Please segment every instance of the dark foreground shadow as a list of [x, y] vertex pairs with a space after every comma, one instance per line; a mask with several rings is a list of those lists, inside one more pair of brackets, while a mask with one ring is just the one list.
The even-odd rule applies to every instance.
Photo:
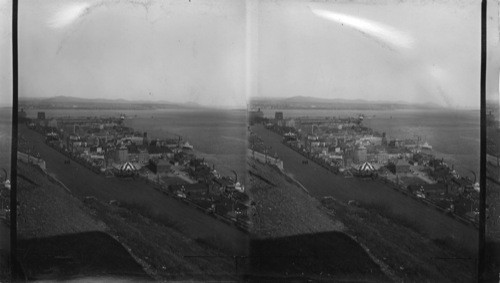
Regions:
[[113, 238], [107, 234], [102, 232], [86, 232], [84, 233], [71, 234], [42, 238], [38, 238], [22, 240], [18, 240], [18, 259], [22, 267], [24, 273], [24, 277], [29, 280], [63, 280], [94, 277], [94, 279], [99, 277], [114, 278], [119, 278], [142, 281], [152, 280], [122, 245]]
[[485, 243], [485, 265], [484, 269], [483, 282], [499, 282], [500, 278], [500, 242], [489, 241]]
[[324, 232], [322, 233], [298, 235], [280, 238], [253, 240], [250, 245], [249, 269], [246, 277], [247, 281], [302, 281], [306, 279], [326, 281], [373, 282], [386, 282], [390, 280], [359, 244], [342, 232]]

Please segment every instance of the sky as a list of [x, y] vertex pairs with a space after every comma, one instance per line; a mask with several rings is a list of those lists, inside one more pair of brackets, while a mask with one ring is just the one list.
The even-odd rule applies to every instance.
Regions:
[[[446, 107], [469, 108], [479, 108], [480, 72], [480, 1], [277, 1], [263, 0], [258, 3], [258, 65], [252, 68], [257, 77], [253, 84], [254, 93], [261, 96], [289, 97], [294, 96], [308, 96], [330, 98], [405, 101], [419, 103], [435, 103]], [[499, 54], [498, 37], [498, 2], [490, 1], [489, 34], [489, 62], [488, 91], [491, 96], [498, 95]]]
[[193, 102], [214, 107], [240, 107], [246, 105], [245, 92], [245, 3], [230, 0], [204, 1], [73, 1], [32, 0], [20, 2], [19, 10], [19, 97], [32, 97], [72, 96], [76, 97], [158, 101], [163, 100], [176, 103]]
[[[453, 108], [479, 108], [480, 52], [480, 1], [429, 1], [385, 1], [227, 0], [130, 0], [56, 0], [21, 1], [19, 8], [19, 97], [49, 97], [62, 95], [76, 97], [183, 102], [196, 102], [202, 105], [226, 108], [245, 108], [250, 97], [279, 97], [308, 96], [326, 98], [393, 100], [422, 103], [430, 102]], [[11, 0], [0, 0], [0, 105], [11, 104], [12, 83], [11, 62]], [[488, 1], [488, 49], [487, 92], [489, 98], [498, 99], [500, 61], [498, 1]]]

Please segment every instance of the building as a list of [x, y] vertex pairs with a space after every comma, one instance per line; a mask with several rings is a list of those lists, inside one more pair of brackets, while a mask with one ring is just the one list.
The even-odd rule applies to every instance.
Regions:
[[58, 126], [59, 124], [57, 119], [53, 118], [51, 119], [47, 122], [47, 126], [51, 128], [58, 128]]
[[146, 149], [139, 149], [138, 160], [138, 162], [143, 163], [144, 163], [148, 162], [150, 158], [149, 155], [149, 154]]
[[386, 133], [384, 132], [383, 131], [382, 136], [381, 145], [385, 147], [388, 145], [387, 139], [386, 137]]
[[282, 120], [283, 120], [283, 112], [275, 112], [275, 120], [279, 121]]
[[209, 186], [205, 183], [196, 183], [192, 184], [185, 184], [184, 186], [185, 192], [188, 197], [197, 197], [208, 194], [209, 190]]
[[357, 163], [363, 163], [367, 161], [367, 150], [364, 146], [360, 146], [354, 153], [354, 162]]
[[406, 173], [410, 172], [410, 165], [407, 161], [402, 159], [398, 159], [394, 165], [394, 173]]
[[38, 112], [37, 114], [37, 118], [40, 120], [45, 120], [45, 112]]
[[116, 149], [115, 156], [115, 162], [119, 163], [123, 163], [128, 161], [129, 153], [128, 155], [128, 150], [126, 147], [122, 147], [117, 150]]
[[122, 142], [130, 144], [131, 143], [137, 145], [143, 145], [145, 139], [143, 138], [145, 137], [133, 136], [129, 136], [131, 137], [126, 137], [122, 139]]
[[370, 136], [366, 136], [361, 138], [360, 139], [361, 144], [368, 145], [373, 145], [378, 146], [382, 145], [382, 137]]
[[296, 127], [296, 123], [295, 119], [291, 118], [289, 120], [288, 118], [285, 122], [285, 126], [294, 128]]
[[156, 161], [150, 160], [150, 168], [155, 174], [169, 172], [171, 168], [171, 164], [167, 161], [162, 159]]

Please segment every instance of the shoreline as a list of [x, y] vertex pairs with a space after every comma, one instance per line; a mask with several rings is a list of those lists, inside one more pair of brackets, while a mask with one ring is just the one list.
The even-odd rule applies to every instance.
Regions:
[[43, 142], [40, 134], [25, 127], [21, 126], [19, 131], [26, 135], [36, 146], [40, 152], [41, 158], [46, 160], [47, 172], [57, 172], [57, 178], [69, 188], [71, 188], [72, 194], [81, 199], [91, 195], [107, 203], [114, 200], [124, 204], [142, 204], [161, 216], [170, 219], [174, 218], [184, 223], [185, 232], [190, 235], [201, 238], [217, 236], [221, 240], [226, 238], [224, 247], [235, 252], [241, 251], [241, 242], [247, 242], [248, 236], [238, 229], [212, 217], [177, 200], [165, 195], [144, 181], [113, 178], [107, 178], [103, 175], [97, 174], [77, 162], [71, 162], [71, 164], [64, 164], [65, 156]]
[[[418, 202], [394, 190], [386, 184], [378, 182], [373, 182], [352, 178], [346, 178], [335, 175], [314, 162], [307, 165], [300, 164], [304, 157], [298, 153], [281, 143], [281, 137], [275, 133], [262, 127], [259, 131], [255, 131], [264, 141], [267, 145], [271, 145], [275, 151], [276, 150], [283, 161], [285, 170], [292, 173], [310, 192], [314, 197], [319, 198], [331, 196], [343, 202], [347, 202], [350, 200], [356, 200], [368, 204], [372, 203], [389, 208], [395, 213], [409, 220], [418, 223], [422, 230], [432, 238], [436, 238], [451, 237], [456, 239], [460, 244], [468, 246], [468, 250], [475, 251], [477, 248], [476, 241], [471, 245], [471, 239], [477, 238], [477, 229], [473, 228], [468, 225], [450, 218], [442, 213], [420, 202]], [[265, 130], [270, 134], [263, 134]]]
[[[414, 122], [411, 114], [415, 114], [415, 119], [428, 117], [423, 113], [437, 114], [436, 119], [457, 118], [452, 114], [463, 113], [466, 118], [474, 114], [473, 121], [466, 120], [469, 124], [466, 130], [475, 130], [477, 127], [477, 134], [466, 136], [467, 139], [474, 139], [479, 138], [479, 110], [457, 109], [445, 109], [445, 111], [429, 109], [419, 109], [381, 110], [357, 110], [348, 109], [342, 110], [300, 109], [262, 109], [265, 118], [273, 119], [275, 111], [282, 111], [284, 115], [288, 118], [296, 119], [301, 117], [318, 118], [331, 117], [333, 116], [342, 118], [355, 117], [362, 113], [365, 117], [363, 124], [368, 127], [377, 132], [386, 132], [387, 136], [402, 139], [412, 137], [414, 133], [409, 133], [404, 130], [398, 129], [399, 133], [395, 132], [391, 126], [382, 127], [378, 124], [383, 120], [389, 122], [394, 125], [400, 118], [411, 123], [411, 129], [418, 131], [429, 128], [442, 129], [438, 126], [428, 125], [428, 121], [421, 122]], [[470, 170], [473, 170], [479, 177], [479, 141], [477, 142], [474, 156], [470, 155], [470, 149], [461, 152], [449, 153], [441, 152], [436, 149], [446, 148], [449, 143], [458, 141], [438, 142], [427, 141], [433, 146], [433, 153], [439, 157], [444, 157], [445, 161], [453, 161], [460, 171], [460, 174], [464, 176], [471, 176]], [[474, 166], [468, 167], [472, 159], [476, 160]], [[423, 138], [426, 135], [433, 136], [429, 133], [420, 133]], [[461, 155], [469, 156], [464, 159], [460, 158]], [[461, 134], [455, 137], [460, 139]], [[478, 125], [474, 128], [470, 125]], [[457, 124], [453, 122], [453, 127]], [[392, 119], [389, 118], [394, 115]]]

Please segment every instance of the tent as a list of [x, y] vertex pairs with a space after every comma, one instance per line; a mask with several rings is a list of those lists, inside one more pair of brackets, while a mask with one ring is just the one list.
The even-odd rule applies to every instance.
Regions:
[[135, 166], [130, 162], [128, 162], [124, 163], [120, 168], [120, 171], [123, 172], [127, 172], [131, 173], [136, 171], [137, 170]]
[[368, 162], [367, 162], [363, 163], [363, 164], [359, 166], [358, 170], [362, 172], [370, 172], [375, 171], [375, 169], [373, 165]]

